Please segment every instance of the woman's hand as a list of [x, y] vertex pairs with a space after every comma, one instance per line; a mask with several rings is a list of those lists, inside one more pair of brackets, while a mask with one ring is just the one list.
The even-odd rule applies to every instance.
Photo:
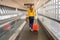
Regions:
[[26, 22], [29, 22], [29, 17], [26, 17]]

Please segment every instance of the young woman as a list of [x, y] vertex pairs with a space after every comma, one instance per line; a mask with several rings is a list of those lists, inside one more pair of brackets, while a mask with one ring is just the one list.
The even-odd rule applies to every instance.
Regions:
[[29, 26], [31, 30], [32, 31], [33, 31], [32, 28], [34, 21], [35, 17], [36, 13], [35, 15], [35, 11], [32, 6], [31, 4], [30, 6], [27, 11], [28, 11], [28, 15], [29, 21]]

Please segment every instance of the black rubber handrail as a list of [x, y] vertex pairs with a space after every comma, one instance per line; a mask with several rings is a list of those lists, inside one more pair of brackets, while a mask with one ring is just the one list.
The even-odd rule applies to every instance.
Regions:
[[53, 18], [51, 18], [47, 16], [40, 14], [38, 14], [38, 15], [48, 18], [57, 22], [60, 23], [60, 20], [57, 20]]

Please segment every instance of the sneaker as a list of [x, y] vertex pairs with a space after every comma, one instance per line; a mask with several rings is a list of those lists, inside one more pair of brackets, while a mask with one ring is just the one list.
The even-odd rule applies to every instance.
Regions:
[[33, 29], [30, 30], [33, 31]]

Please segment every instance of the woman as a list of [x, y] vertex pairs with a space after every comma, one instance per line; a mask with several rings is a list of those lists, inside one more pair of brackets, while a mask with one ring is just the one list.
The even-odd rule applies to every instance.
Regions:
[[30, 7], [28, 9], [28, 14], [29, 22], [29, 26], [31, 30], [32, 31], [33, 31], [32, 28], [34, 21], [35, 16], [35, 12], [31, 4]]

